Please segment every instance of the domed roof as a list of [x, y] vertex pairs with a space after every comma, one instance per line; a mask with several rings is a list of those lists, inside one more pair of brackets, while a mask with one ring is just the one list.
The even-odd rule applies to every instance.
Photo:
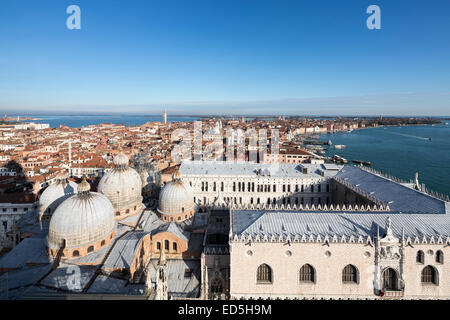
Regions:
[[142, 198], [141, 194], [142, 190], [142, 183], [140, 175], [132, 168], [128, 166], [128, 157], [122, 153], [121, 153], [114, 158], [115, 168], [105, 174], [100, 181], [98, 187], [98, 192], [99, 192], [107, 196], [117, 210], [118, 206], [122, 208], [129, 206], [133, 206], [139, 202], [142, 202]]
[[72, 196], [61, 203], [54, 213], [50, 221], [48, 240], [49, 247], [58, 250], [64, 239], [66, 242], [66, 249], [82, 247], [105, 238], [113, 232], [116, 226], [114, 215], [114, 210], [108, 198], [101, 194], [89, 191], [90, 189], [89, 183], [85, 179], [80, 183], [77, 194]]
[[162, 189], [160, 193], [159, 198], [158, 212], [168, 215], [178, 215], [184, 212], [191, 212], [194, 208], [194, 194], [191, 188], [188, 184], [183, 182], [181, 179], [178, 178], [166, 184]]
[[63, 174], [59, 174], [56, 178], [57, 181], [53, 184], [47, 187], [42, 193], [39, 199], [39, 213], [41, 214], [45, 212], [49, 208], [53, 210], [63, 201], [76, 193], [77, 185], [74, 181], [67, 180], [67, 176]]

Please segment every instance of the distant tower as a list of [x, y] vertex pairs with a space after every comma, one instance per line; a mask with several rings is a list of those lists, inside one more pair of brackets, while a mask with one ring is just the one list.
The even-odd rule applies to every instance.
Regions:
[[164, 110], [163, 119], [163, 123], [166, 124], [167, 124], [167, 114], [166, 110]]

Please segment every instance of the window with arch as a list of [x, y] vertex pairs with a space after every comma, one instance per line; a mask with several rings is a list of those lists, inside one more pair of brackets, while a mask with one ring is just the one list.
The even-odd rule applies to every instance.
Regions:
[[79, 251], [78, 250], [74, 250], [72, 256], [74, 257], [78, 257], [79, 255]]
[[105, 244], [105, 240], [102, 240], [101, 242], [101, 246], [104, 246]]
[[164, 243], [164, 247], [167, 252], [169, 249], [169, 240], [165, 240]]
[[424, 252], [422, 250], [418, 250], [420, 251], [417, 251], [416, 260], [417, 263], [423, 264], [424, 262]]
[[347, 283], [358, 283], [358, 271], [356, 267], [350, 264], [346, 266], [345, 266], [342, 272], [342, 282]]
[[271, 267], [266, 264], [263, 264], [259, 266], [257, 270], [257, 283], [271, 283], [272, 281], [272, 271]]
[[390, 268], [386, 268], [383, 272], [382, 276], [383, 280], [383, 289], [386, 290], [397, 291], [398, 289], [398, 278], [397, 273], [394, 269]]
[[175, 251], [176, 253], [177, 249], [177, 243], [175, 242], [173, 242], [172, 247], [173, 251]]
[[89, 246], [87, 250], [88, 254], [89, 253], [94, 251], [94, 246]]
[[436, 253], [436, 263], [443, 264], [444, 262], [444, 256], [442, 251], [440, 250], [439, 249]]
[[161, 244], [162, 243], [158, 242], [156, 243], [156, 247], [158, 251], [161, 250]]
[[437, 270], [433, 267], [429, 265], [430, 266], [426, 266], [422, 271], [421, 278], [421, 282], [427, 284], [438, 284], [438, 279]]
[[300, 269], [299, 278], [300, 282], [310, 282], [314, 283], [315, 281], [315, 272], [313, 267], [309, 264], [304, 264]]

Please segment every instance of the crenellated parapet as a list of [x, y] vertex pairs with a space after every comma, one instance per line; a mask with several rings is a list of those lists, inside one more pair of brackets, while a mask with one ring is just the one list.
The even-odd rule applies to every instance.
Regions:
[[366, 205], [362, 204], [361, 205], [355, 204], [342, 205], [338, 204], [337, 205], [331, 204], [310, 204], [312, 205], [306, 204], [286, 204], [288, 205], [280, 204], [249, 204], [237, 205], [233, 203], [227, 205], [223, 205], [219, 208], [225, 208], [227, 207], [233, 210], [253, 210], [296, 211], [312, 211], [335, 212], [386, 212], [390, 211], [389, 205], [383, 202], [379, 202], [371, 205], [369, 204]]
[[262, 234], [231, 234], [230, 242], [235, 242], [247, 243], [252, 242], [269, 243], [267, 242], [276, 243], [321, 243], [325, 244], [334, 243], [353, 243], [358, 244], [373, 245], [373, 239], [369, 236], [353, 236], [334, 234], [335, 235], [305, 234], [294, 234], [272, 233], [274, 234], [267, 233]]

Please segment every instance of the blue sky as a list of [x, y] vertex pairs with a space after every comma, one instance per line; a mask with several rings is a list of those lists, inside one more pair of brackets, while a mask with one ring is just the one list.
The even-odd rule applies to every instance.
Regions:
[[[450, 0], [417, 1], [395, 0], [268, 1], [264, 0], [127, 0], [44, 0], [38, 1], [2, 0], [0, 6], [0, 112], [31, 112], [52, 111], [160, 113], [166, 107], [171, 114], [333, 114], [450, 115]], [[81, 7], [81, 30], [67, 30], [66, 25], [66, 9], [71, 3]], [[367, 8], [371, 3], [381, 7], [381, 30], [370, 30], [366, 28]]]

